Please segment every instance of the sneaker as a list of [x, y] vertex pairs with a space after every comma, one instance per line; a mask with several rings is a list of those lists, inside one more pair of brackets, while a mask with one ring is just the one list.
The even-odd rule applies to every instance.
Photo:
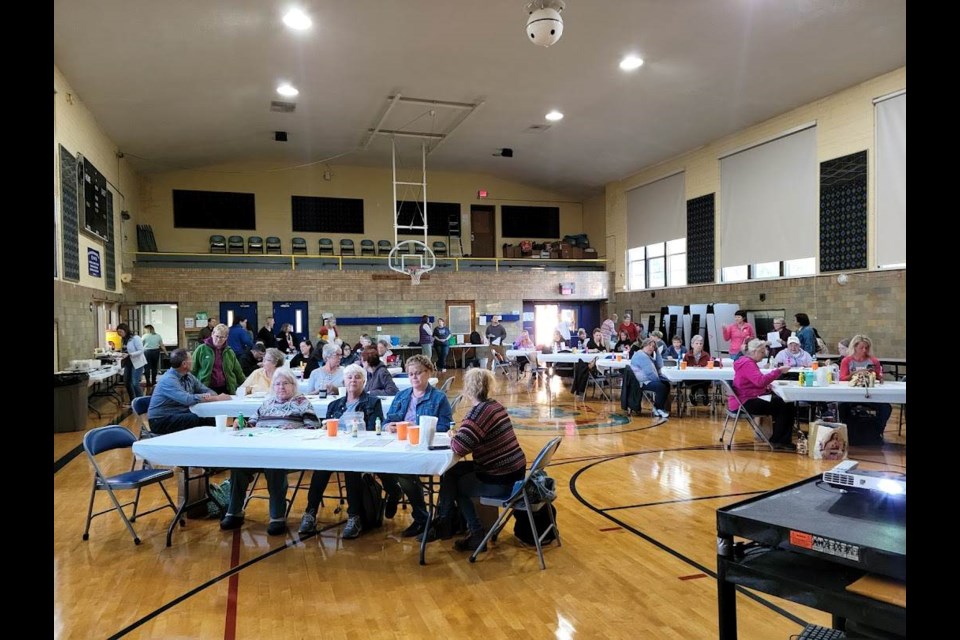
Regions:
[[414, 522], [401, 533], [401, 537], [407, 538], [411, 537], [415, 537], [424, 532], [425, 527], [424, 523], [414, 521]]
[[466, 537], [458, 540], [454, 543], [454, 549], [461, 551], [470, 551], [472, 552], [478, 549], [483, 541], [485, 536], [485, 532], [481, 531], [470, 532]]
[[353, 516], [349, 516], [348, 520], [342, 532], [341, 537], [344, 539], [354, 539], [360, 536], [362, 529], [362, 523], [359, 515], [355, 515]]
[[654, 408], [653, 413], [656, 417], [664, 418], [665, 419], [669, 418], [669, 413], [664, 410], [659, 409], [655, 409]]
[[221, 530], [232, 530], [240, 528], [244, 522], [244, 515], [235, 515], [229, 514], [222, 518], [219, 525]]
[[268, 523], [267, 531], [268, 535], [273, 536], [284, 535], [287, 531], [287, 524], [285, 520], [273, 520]]
[[397, 512], [400, 497], [396, 495], [388, 494], [385, 502], [384, 513], [384, 517], [388, 519], [393, 519]]
[[299, 535], [308, 534], [316, 531], [316, 518], [315, 514], [308, 511], [303, 514], [299, 529]]

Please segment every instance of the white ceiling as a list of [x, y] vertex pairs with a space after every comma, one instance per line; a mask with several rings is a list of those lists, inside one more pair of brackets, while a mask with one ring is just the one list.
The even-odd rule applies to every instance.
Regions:
[[[483, 104], [428, 157], [427, 169], [481, 172], [583, 198], [600, 192], [604, 183], [906, 64], [906, 0], [567, 0], [562, 40], [547, 49], [526, 42], [523, 0], [308, 0], [302, 3], [315, 25], [308, 33], [289, 31], [280, 20], [286, 0], [54, 0], [54, 57], [56, 64], [108, 134], [140, 171], [151, 172], [238, 160], [265, 160], [279, 167], [336, 158], [332, 164], [390, 166], [389, 139], [378, 138], [362, 151], [366, 131], [378, 121], [390, 95]], [[270, 104], [281, 79], [289, 80], [300, 89], [293, 114], [271, 113]], [[444, 130], [445, 112], [432, 119], [425, 107], [413, 109], [413, 130]], [[524, 132], [555, 108], [566, 116], [543, 133]], [[643, 56], [645, 65], [627, 74], [617, 67], [622, 55], [633, 52]], [[514, 158], [494, 157], [501, 146], [514, 148]], [[289, 142], [274, 142], [274, 130], [289, 131]]]

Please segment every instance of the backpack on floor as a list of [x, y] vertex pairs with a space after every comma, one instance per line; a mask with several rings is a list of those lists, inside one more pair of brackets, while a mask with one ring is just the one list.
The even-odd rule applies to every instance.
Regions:
[[362, 487], [362, 498], [361, 521], [364, 529], [374, 529], [382, 527], [385, 506], [382, 487], [371, 473], [363, 473], [361, 477]]
[[[536, 546], [534, 535], [531, 529], [527, 513], [524, 511], [515, 510], [513, 515], [515, 519], [514, 530], [514, 535], [527, 545]], [[542, 534], [551, 524], [550, 516], [547, 509], [552, 509], [555, 520], [556, 518], [556, 507], [551, 503], [549, 503], [533, 513], [535, 523], [538, 531]], [[540, 544], [545, 545], [556, 539], [555, 531], [551, 529], [544, 538]]]

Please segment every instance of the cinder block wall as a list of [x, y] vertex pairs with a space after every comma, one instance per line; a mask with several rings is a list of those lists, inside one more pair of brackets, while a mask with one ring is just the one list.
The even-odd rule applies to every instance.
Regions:
[[[845, 286], [838, 284], [837, 275], [744, 282], [732, 284], [703, 285], [680, 288], [616, 293], [610, 310], [621, 313], [626, 309], [633, 309], [635, 313], [658, 312], [662, 306], [711, 303], [732, 303], [753, 311], [784, 309], [788, 327], [794, 329], [794, 313], [806, 312], [832, 352], [840, 339], [849, 338], [858, 333], [865, 333], [873, 340], [875, 355], [890, 357], [906, 357], [905, 327], [906, 291], [906, 269], [898, 270], [851, 273]], [[765, 301], [760, 301], [760, 294], [765, 294]]]
[[66, 368], [72, 359], [93, 358], [94, 349], [99, 345], [96, 327], [96, 312], [89, 309], [92, 301], [118, 301], [122, 299], [122, 295], [55, 280], [53, 297], [54, 305], [54, 322], [58, 337], [55, 359], [59, 359], [60, 368]]
[[[477, 314], [509, 314], [521, 312], [523, 300], [548, 301], [569, 301], [572, 297], [559, 294], [559, 282], [575, 282], [576, 300], [594, 300], [605, 304], [610, 293], [611, 272], [553, 271], [526, 271], [427, 273], [419, 286], [412, 285], [409, 277], [387, 271], [288, 271], [241, 269], [201, 269], [137, 267], [127, 288], [126, 305], [143, 301], [176, 303], [179, 307], [180, 319], [179, 344], [185, 344], [183, 319], [202, 311], [218, 316], [220, 301], [257, 301], [260, 325], [271, 314], [274, 301], [308, 301], [310, 333], [313, 337], [322, 323], [322, 314], [329, 312], [340, 318], [370, 316], [446, 315], [446, 301], [473, 300]], [[418, 338], [416, 325], [382, 325], [382, 333], [400, 336], [403, 344]], [[376, 335], [376, 326], [340, 326], [340, 333], [354, 343], [363, 332]], [[511, 341], [519, 332], [519, 322], [504, 323]]]

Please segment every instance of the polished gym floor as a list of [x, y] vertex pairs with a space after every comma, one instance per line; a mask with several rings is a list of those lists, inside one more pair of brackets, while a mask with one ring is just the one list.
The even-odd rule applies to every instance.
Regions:
[[[116, 513], [94, 518], [88, 541], [81, 539], [93, 473], [81, 446], [83, 432], [54, 434], [54, 637], [61, 638], [366, 638], [631, 638], [684, 639], [717, 637], [715, 512], [718, 508], [820, 473], [835, 464], [757, 445], [749, 429], [741, 425], [731, 452], [718, 443], [724, 417], [700, 406], [687, 415], [658, 424], [647, 411], [629, 418], [617, 402], [574, 400], [567, 381], [555, 377], [551, 383], [503, 382], [495, 397], [508, 407], [529, 462], [554, 435], [564, 437], [548, 473], [558, 481], [557, 517], [563, 545], [545, 548], [546, 570], [541, 572], [535, 549], [521, 545], [509, 525], [497, 542], [472, 565], [450, 540], [429, 543], [426, 567], [417, 563], [419, 544], [398, 534], [411, 523], [407, 510], [353, 541], [339, 538], [345, 516], [334, 512], [337, 500], [327, 500], [319, 515], [319, 532], [301, 539], [296, 532], [307, 497], [301, 490], [292, 509], [287, 536], [267, 536], [266, 500], [252, 500], [243, 529], [222, 533], [216, 519], [188, 519], [167, 549], [164, 538], [172, 512], [164, 509], [134, 522], [143, 543], [137, 547]], [[740, 638], [788, 638], [809, 623], [830, 626], [828, 614], [760, 593], [738, 596]], [[895, 407], [881, 447], [852, 447], [849, 455], [871, 469], [906, 470], [906, 425], [898, 426], [899, 409]], [[87, 428], [118, 423], [140, 432], [130, 412], [102, 398], [103, 419], [90, 419]], [[160, 489], [149, 486], [141, 499], [148, 507], [160, 504]], [[450, 371], [455, 378], [449, 397], [458, 393], [462, 372]], [[99, 491], [95, 507], [105, 509], [109, 499]], [[121, 471], [122, 461], [113, 459], [109, 471]], [[176, 482], [166, 482], [175, 497]]]

